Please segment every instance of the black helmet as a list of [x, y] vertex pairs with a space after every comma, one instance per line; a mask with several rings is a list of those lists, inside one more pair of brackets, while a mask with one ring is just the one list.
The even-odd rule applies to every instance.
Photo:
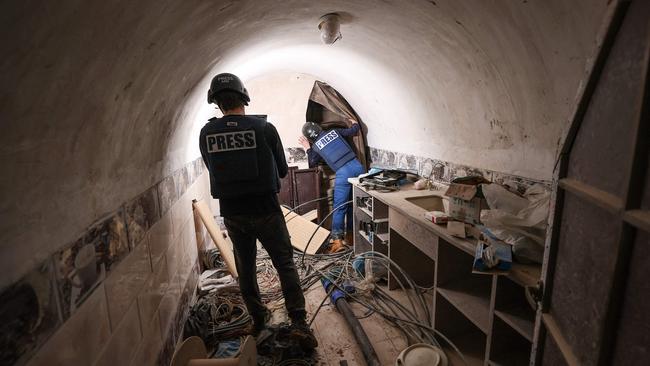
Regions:
[[212, 79], [210, 87], [207, 97], [208, 103], [217, 103], [215, 98], [216, 94], [222, 91], [228, 90], [236, 92], [242, 95], [245, 105], [248, 105], [248, 102], [250, 102], [250, 98], [247, 91], [242, 82], [236, 75], [228, 73], [222, 73], [217, 75]]
[[313, 122], [307, 122], [303, 125], [302, 130], [302, 134], [307, 138], [313, 141], [322, 131], [322, 128], [317, 124]]

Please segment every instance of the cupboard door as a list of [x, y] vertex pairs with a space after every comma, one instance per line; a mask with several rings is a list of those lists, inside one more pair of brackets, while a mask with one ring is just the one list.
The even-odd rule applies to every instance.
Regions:
[[294, 173], [297, 169], [297, 167], [289, 167], [289, 171], [285, 177], [281, 179], [281, 188], [278, 196], [280, 205], [286, 205], [293, 208], [294, 206], [294, 193], [293, 195], [294, 187]]
[[[295, 182], [295, 197], [294, 202], [296, 206], [312, 201], [320, 197], [320, 176], [319, 171], [317, 168], [311, 169], [294, 170]], [[303, 214], [318, 208], [319, 202], [308, 203], [301, 207], [297, 211], [298, 214]]]

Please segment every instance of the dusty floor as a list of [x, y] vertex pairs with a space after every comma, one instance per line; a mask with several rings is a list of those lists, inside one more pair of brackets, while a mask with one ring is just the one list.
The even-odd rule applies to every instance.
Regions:
[[[318, 350], [321, 365], [336, 366], [345, 365], [345, 360], [349, 366], [357, 365], [361, 366], [366, 365], [363, 355], [345, 321], [328, 299], [311, 326], [320, 344]], [[407, 346], [406, 339], [401, 332], [377, 314], [373, 314], [368, 317], [360, 320], [363, 327], [374, 346], [382, 365], [395, 365], [396, 356]], [[321, 285], [317, 284], [305, 293], [309, 316], [313, 314], [325, 296], [325, 292]], [[352, 303], [356, 316], [362, 316], [367, 312], [362, 306]], [[404, 296], [398, 291], [390, 291], [398, 299]]]

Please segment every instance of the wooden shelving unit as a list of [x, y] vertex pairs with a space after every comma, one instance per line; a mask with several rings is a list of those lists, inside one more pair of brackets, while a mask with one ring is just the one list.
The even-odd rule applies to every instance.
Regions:
[[[388, 206], [382, 202], [358, 187], [354, 187], [353, 192], [354, 224], [353, 224], [355, 236], [354, 245], [354, 252], [356, 254], [371, 250], [383, 253], [388, 255]], [[367, 223], [371, 225], [374, 230], [371, 236], [362, 223]]]
[[534, 319], [530, 319], [529, 315], [530, 309], [519, 307], [514, 307], [504, 311], [495, 310], [495, 315], [516, 331], [522, 336], [531, 342], [533, 341]]
[[489, 288], [483, 288], [474, 281], [466, 280], [448, 284], [444, 287], [437, 287], [436, 291], [441, 295], [479, 328], [485, 333], [489, 333], [490, 317], [490, 295]]
[[[361, 221], [385, 224], [369, 241], [366, 231], [355, 229], [355, 253], [370, 249], [385, 252], [379, 248], [386, 248], [389, 257], [405, 270], [418, 286], [432, 287], [432, 323], [435, 329], [443, 334], [462, 352], [468, 365], [528, 365], [532, 344], [535, 313], [526, 300], [524, 288], [536, 283], [540, 275], [540, 266], [514, 263], [509, 275], [472, 274], [473, 257], [476, 245], [475, 241], [451, 237], [444, 226], [435, 225], [423, 219], [423, 210], [419, 211], [403, 199], [413, 192], [399, 192], [389, 193], [367, 192], [355, 186], [354, 191], [355, 201], [356, 225]], [[454, 349], [439, 336], [438, 340], [445, 351], [451, 366], [466, 365]], [[390, 289], [399, 288], [396, 278], [389, 274], [388, 285]], [[363, 197], [361, 201], [357, 202], [357, 197]]]
[[[438, 293], [436, 297], [436, 329], [443, 334], [456, 346], [463, 355], [465, 360], [471, 366], [484, 364], [487, 337], [485, 333], [466, 317], [450, 302]], [[439, 341], [450, 361], [451, 365], [464, 365], [460, 356], [451, 345], [439, 337]]]

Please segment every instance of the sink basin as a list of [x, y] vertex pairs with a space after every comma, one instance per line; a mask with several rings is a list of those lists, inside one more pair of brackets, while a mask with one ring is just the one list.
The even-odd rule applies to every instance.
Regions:
[[406, 197], [405, 200], [427, 211], [441, 211], [446, 212], [446, 206], [444, 201], [442, 197], [435, 195], [431, 195], [427, 196]]

